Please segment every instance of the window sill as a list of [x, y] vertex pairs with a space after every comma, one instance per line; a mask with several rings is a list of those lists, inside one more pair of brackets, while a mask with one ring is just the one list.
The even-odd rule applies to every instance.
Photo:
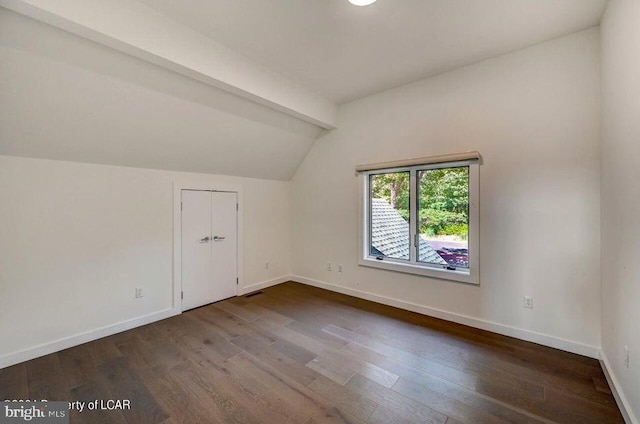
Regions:
[[389, 271], [397, 272], [435, 278], [460, 282], [470, 284], [479, 285], [478, 276], [471, 274], [469, 270], [452, 270], [442, 269], [434, 267], [422, 266], [406, 263], [401, 263], [390, 260], [382, 260], [367, 258], [360, 258], [359, 263], [360, 266], [382, 269]]

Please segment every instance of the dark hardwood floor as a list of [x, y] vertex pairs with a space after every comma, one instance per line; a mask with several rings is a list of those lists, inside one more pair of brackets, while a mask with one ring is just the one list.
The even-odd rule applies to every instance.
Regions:
[[182, 315], [0, 370], [0, 399], [42, 399], [72, 401], [130, 399], [131, 410], [72, 411], [71, 423], [270, 423], [275, 424], [298, 423], [473, 423], [623, 423], [598, 361], [522, 341], [299, 284], [285, 283], [253, 296], [234, 298], [187, 312]]

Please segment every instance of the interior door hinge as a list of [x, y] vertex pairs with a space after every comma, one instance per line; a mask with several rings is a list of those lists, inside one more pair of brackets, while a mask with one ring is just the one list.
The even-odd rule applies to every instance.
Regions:
[[236, 203], [236, 208], [237, 212], [239, 209], [239, 205], [240, 204]]
[[184, 299], [184, 294], [182, 290], [181, 293], [181, 299]]
[[181, 212], [183, 209], [183, 204], [181, 201]]
[[239, 282], [239, 278], [236, 278], [236, 283], [238, 286]]

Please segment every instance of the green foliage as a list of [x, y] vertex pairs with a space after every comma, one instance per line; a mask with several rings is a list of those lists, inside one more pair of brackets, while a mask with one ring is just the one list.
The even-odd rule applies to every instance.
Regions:
[[419, 208], [419, 231], [431, 236], [436, 235], [457, 235], [466, 239], [468, 226], [468, 166], [458, 168], [443, 168], [418, 172]]
[[408, 172], [401, 172], [399, 173], [393, 173], [373, 175], [371, 177], [372, 194], [374, 198], [379, 198], [387, 200], [396, 210], [405, 211], [408, 219], [409, 201], [409, 183], [410, 177]]
[[[463, 238], [467, 238], [468, 226], [468, 167], [461, 167], [457, 168], [445, 168], [421, 171], [417, 173], [418, 180], [419, 214], [418, 220], [420, 233], [425, 233], [430, 236], [439, 235], [457, 235]], [[385, 199], [409, 222], [409, 172], [394, 173], [371, 175], [371, 189], [373, 197]]]
[[456, 224], [447, 226], [442, 230], [442, 234], [459, 236], [458, 237], [463, 240], [467, 240], [468, 236], [468, 224], [464, 223], [465, 224]]
[[430, 236], [436, 235], [451, 234], [445, 231], [445, 229], [458, 225], [466, 224], [466, 217], [462, 214], [430, 208], [428, 209], [420, 209], [419, 214], [419, 219], [420, 233], [425, 233]]
[[428, 208], [437, 210], [446, 211], [468, 215], [468, 167], [462, 167], [460, 168], [444, 168], [418, 172], [420, 208]]

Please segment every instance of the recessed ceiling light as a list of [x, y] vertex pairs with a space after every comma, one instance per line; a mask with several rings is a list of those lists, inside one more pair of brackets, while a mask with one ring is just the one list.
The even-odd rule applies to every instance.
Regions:
[[349, 0], [350, 3], [357, 6], [366, 6], [371, 4], [375, 2], [377, 0]]

